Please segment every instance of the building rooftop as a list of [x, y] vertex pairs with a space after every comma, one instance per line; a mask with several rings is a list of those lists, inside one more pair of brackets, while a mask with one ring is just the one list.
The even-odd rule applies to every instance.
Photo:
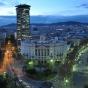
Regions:
[[21, 4], [16, 6], [18, 8], [30, 8], [32, 6], [25, 4]]

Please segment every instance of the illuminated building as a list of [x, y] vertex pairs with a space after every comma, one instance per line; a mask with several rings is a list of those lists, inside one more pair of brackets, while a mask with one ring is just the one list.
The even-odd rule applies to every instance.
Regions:
[[29, 15], [30, 17], [29, 9], [30, 11], [30, 6], [25, 4], [21, 4], [21, 5], [16, 6], [17, 18], [17, 39], [19, 40], [24, 39], [25, 36], [29, 36], [29, 30], [30, 24], [29, 26], [30, 22], [30, 18]]
[[54, 60], [58, 61], [56, 60], [64, 61], [64, 58], [66, 58], [67, 53], [70, 47], [70, 45], [66, 44], [68, 43], [64, 41], [60, 41], [56, 38], [52, 40], [53, 39], [46, 39], [46, 37], [42, 35], [40, 36], [37, 38], [37, 37], [33, 39], [33, 36], [32, 39], [26, 39], [23, 41], [21, 41], [21, 54], [25, 56], [25, 58], [33, 60], [36, 60], [40, 62], [44, 63], [48, 60], [51, 60], [51, 63], [53, 59]]

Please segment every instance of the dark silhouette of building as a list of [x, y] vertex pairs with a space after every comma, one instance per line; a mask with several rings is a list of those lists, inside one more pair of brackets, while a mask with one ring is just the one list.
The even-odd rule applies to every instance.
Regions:
[[30, 11], [29, 13], [30, 9], [30, 6], [25, 4], [21, 4], [21, 5], [16, 6], [17, 18], [17, 39], [19, 40], [23, 39], [27, 36], [29, 36], [29, 32], [30, 22]]

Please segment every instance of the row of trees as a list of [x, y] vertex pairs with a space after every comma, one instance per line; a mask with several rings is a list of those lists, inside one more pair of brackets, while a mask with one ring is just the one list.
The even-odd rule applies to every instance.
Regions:
[[65, 77], [69, 78], [72, 74], [72, 71], [73, 65], [77, 63], [75, 60], [79, 53], [79, 51], [82, 47], [87, 45], [88, 43], [88, 39], [85, 39], [81, 41], [79, 45], [72, 47], [70, 47], [74, 49], [69, 53], [67, 55], [65, 63], [61, 65], [59, 72], [59, 75], [62, 75], [60, 76], [64, 78]]

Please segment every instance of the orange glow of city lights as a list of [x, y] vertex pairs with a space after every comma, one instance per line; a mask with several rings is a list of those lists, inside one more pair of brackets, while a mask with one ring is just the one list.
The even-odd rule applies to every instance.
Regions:
[[15, 49], [15, 48], [9, 40], [8, 43], [6, 45], [4, 55], [3, 61], [0, 65], [0, 74], [1, 74], [6, 71], [7, 71], [8, 68], [9, 70], [10, 65], [13, 64], [14, 61], [13, 60], [12, 55], [13, 57], [13, 53]]

